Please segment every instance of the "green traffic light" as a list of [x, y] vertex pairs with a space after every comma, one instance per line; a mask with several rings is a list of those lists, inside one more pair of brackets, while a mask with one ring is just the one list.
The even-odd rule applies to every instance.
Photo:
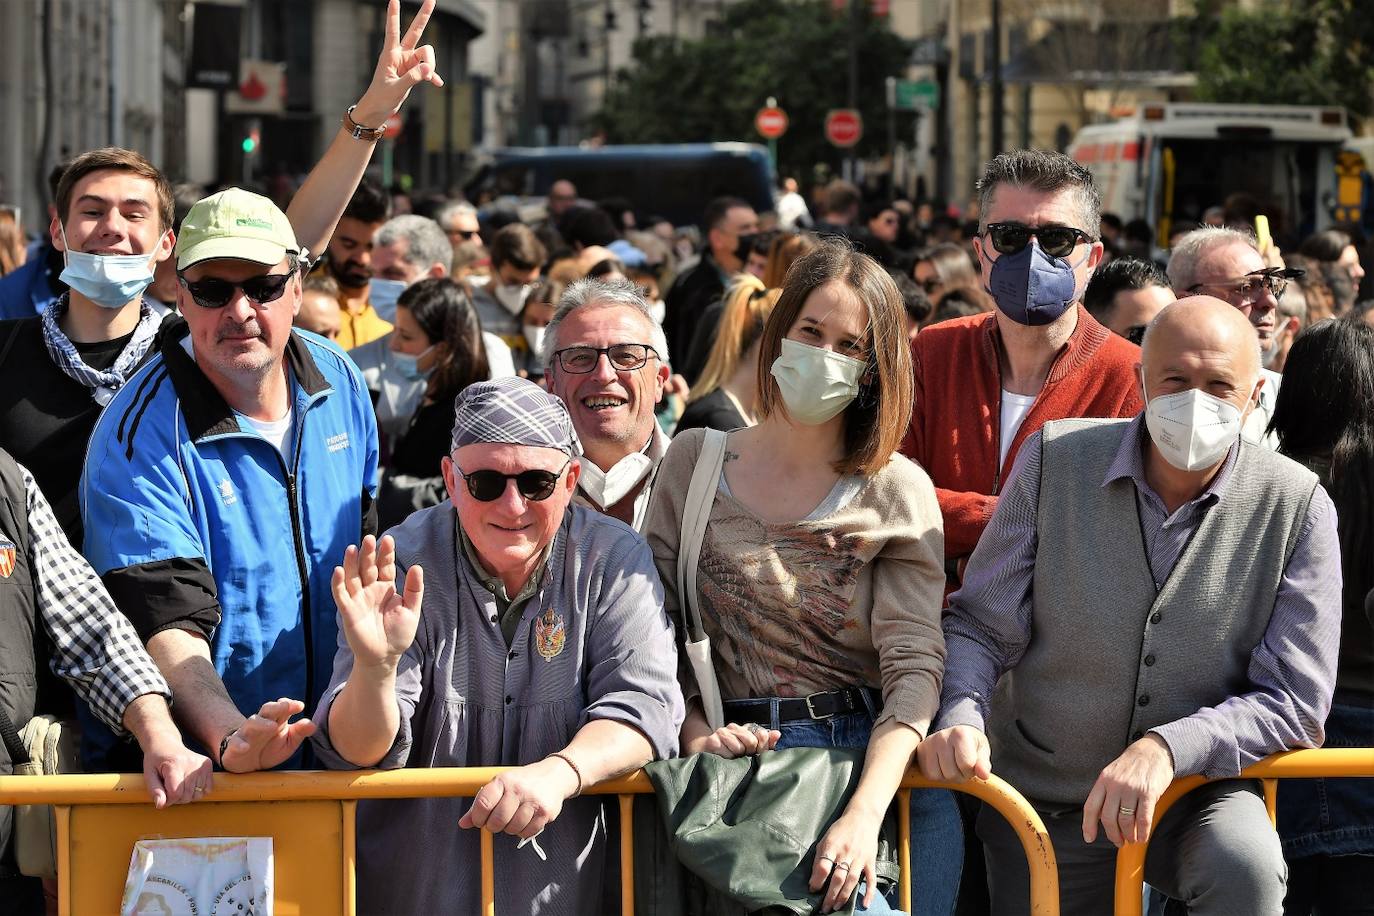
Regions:
[[241, 146], [244, 153], [251, 153], [255, 150], [256, 142], [252, 137], [245, 137], [242, 142]]

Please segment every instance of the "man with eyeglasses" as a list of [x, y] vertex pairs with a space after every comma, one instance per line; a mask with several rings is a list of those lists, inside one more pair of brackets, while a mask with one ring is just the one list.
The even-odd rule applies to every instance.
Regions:
[[669, 441], [657, 422], [654, 410], [670, 377], [668, 344], [639, 289], [628, 281], [581, 280], [569, 286], [544, 334], [544, 385], [566, 404], [585, 453], [578, 481], [577, 499], [640, 530], [645, 518], [656, 473]]
[[684, 713], [673, 630], [663, 610], [663, 592], [647, 544], [624, 525], [572, 501], [581, 467], [577, 437], [564, 402], [525, 379], [505, 378], [471, 385], [457, 399], [451, 453], [441, 465], [450, 501], [415, 513], [379, 543], [370, 537], [348, 550], [331, 583], [345, 638], [335, 658], [333, 679], [316, 714], [315, 748], [329, 767], [512, 766], [469, 799], [441, 798], [363, 802], [358, 808], [359, 912], [468, 913], [478, 910], [478, 829], [495, 833], [495, 887], [498, 912], [600, 913], [607, 848], [603, 802], [585, 790], [655, 760], [674, 756]]
[[1100, 198], [1090, 172], [1063, 154], [1023, 149], [993, 158], [979, 180], [981, 232], [974, 240], [984, 287], [996, 302], [996, 311], [943, 322], [924, 329], [912, 343], [917, 401], [902, 452], [920, 464], [932, 478], [943, 514], [950, 586], [957, 586], [965, 563], [988, 524], [1022, 442], [1049, 420], [1077, 417], [1133, 417], [1143, 406], [1134, 374], [1139, 348], [1106, 330], [1080, 304], [1088, 280], [1102, 258], [1103, 246], [1098, 239]]
[[197, 203], [186, 217], [176, 248], [181, 318], [163, 328], [158, 352], [113, 400], [92, 434], [82, 486], [86, 555], [137, 630], [177, 695], [177, 720], [224, 768], [243, 771], [275, 766], [292, 758], [314, 725], [288, 719], [322, 694], [338, 633], [328, 591], [329, 573], [348, 545], [375, 528], [377, 437], [370, 401], [359, 373], [338, 349], [291, 329], [301, 298], [301, 252], [287, 217], [264, 197], [232, 188]]
[[[1269, 265], [1259, 251], [1254, 237], [1244, 231], [1228, 227], [1204, 227], [1181, 236], [1173, 245], [1167, 271], [1170, 282], [1177, 295], [1205, 294], [1222, 299], [1241, 311], [1256, 330], [1262, 356], [1268, 356], [1275, 345], [1278, 301], [1283, 295], [1289, 281], [1304, 275], [1302, 270]], [[1243, 432], [1246, 439], [1277, 449], [1277, 437], [1266, 432], [1272, 416], [1282, 376], [1264, 367], [1258, 407], [1248, 417]]]

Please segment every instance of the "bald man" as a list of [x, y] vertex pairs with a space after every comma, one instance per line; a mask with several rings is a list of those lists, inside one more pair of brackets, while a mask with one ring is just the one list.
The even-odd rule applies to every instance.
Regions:
[[[1257, 335], [1243, 314], [1222, 300], [1198, 295], [1166, 306], [1147, 329], [1137, 373], [1147, 409], [1133, 420], [1052, 420], [1027, 441], [944, 620], [947, 656], [940, 714], [917, 755], [927, 777], [958, 780], [995, 771], [1025, 794], [1045, 820], [1058, 858], [1063, 914], [1112, 913], [1116, 847], [1147, 837], [1157, 800], [1174, 778], [1198, 774], [1217, 780], [1282, 749], [1319, 746], [1333, 691], [1340, 620], [1341, 576], [1334, 509], [1314, 476], [1299, 465], [1240, 437], [1243, 420], [1255, 409], [1261, 384]], [[1151, 840], [1145, 879], [1198, 914], [1280, 914], [1287, 870], [1257, 782], [1234, 780], [1207, 784], [1164, 814]], [[976, 826], [987, 853], [993, 913], [1028, 913], [1028, 869], [1019, 842], [999, 815], [984, 812]]]

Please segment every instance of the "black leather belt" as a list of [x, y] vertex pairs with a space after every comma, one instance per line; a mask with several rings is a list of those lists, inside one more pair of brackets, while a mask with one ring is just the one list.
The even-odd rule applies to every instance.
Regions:
[[[866, 690], [876, 701], [874, 707], [881, 708], [881, 701], [877, 699], [877, 692], [868, 687], [848, 687], [835, 691], [814, 693], [802, 698], [784, 698], [777, 700], [779, 723], [801, 721], [824, 720], [834, 716], [869, 711], [863, 695]], [[772, 721], [772, 699], [741, 699], [724, 701], [723, 705], [727, 720], [738, 723], [754, 723], [771, 727]]]

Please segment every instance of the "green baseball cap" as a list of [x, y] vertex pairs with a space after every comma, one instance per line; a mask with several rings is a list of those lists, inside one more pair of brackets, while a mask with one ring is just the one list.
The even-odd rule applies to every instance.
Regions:
[[213, 259], [239, 259], [270, 266], [278, 264], [289, 251], [299, 253], [299, 248], [293, 229], [284, 213], [268, 198], [237, 188], [229, 188], [196, 202], [184, 219], [175, 245], [176, 265], [179, 271], [201, 262]]

